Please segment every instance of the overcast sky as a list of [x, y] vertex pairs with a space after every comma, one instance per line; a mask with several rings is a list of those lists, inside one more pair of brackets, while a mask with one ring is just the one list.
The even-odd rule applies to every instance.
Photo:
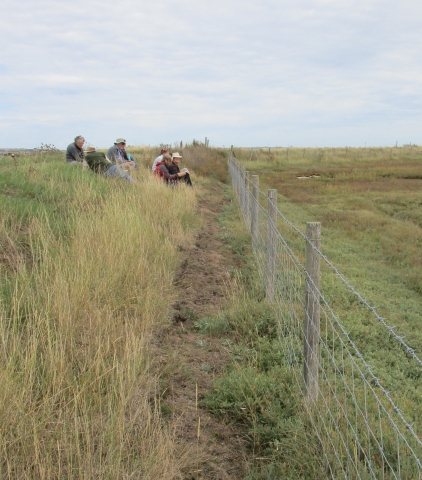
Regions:
[[62, 149], [80, 133], [92, 144], [101, 147], [110, 146], [118, 136], [126, 138], [129, 144], [158, 144], [209, 138], [211, 145], [264, 146], [353, 146], [422, 143], [422, 53], [421, 0], [181, 0], [177, 1], [159, 0], [2, 0], [0, 23], [0, 147], [35, 147], [48, 142]]

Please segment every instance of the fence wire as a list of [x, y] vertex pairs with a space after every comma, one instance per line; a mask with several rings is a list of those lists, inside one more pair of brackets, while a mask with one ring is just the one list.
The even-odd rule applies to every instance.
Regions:
[[[387, 390], [388, 379], [385, 374], [376, 374], [372, 363], [379, 364], [371, 354], [371, 365], [357, 346], [358, 333], [355, 329], [356, 324], [368, 325], [368, 335], [373, 334], [373, 324], [391, 337], [393, 355], [403, 355], [408, 362], [414, 361], [418, 370], [422, 364], [416, 353], [356, 290], [320, 251], [313, 247], [322, 260], [321, 273], [321, 286], [311, 285], [313, 294], [320, 306], [320, 327], [318, 365], [317, 372], [312, 379], [318, 382], [317, 398], [303, 401], [319, 440], [327, 471], [327, 478], [389, 479], [422, 479], [422, 442], [417, 434], [412, 413], [404, 412], [405, 399], [399, 392], [391, 393]], [[280, 345], [288, 365], [299, 388], [303, 389], [304, 354], [305, 284], [311, 281], [305, 267], [305, 244], [309, 239], [276, 208], [277, 218], [275, 224], [268, 214], [268, 196], [253, 183], [245, 170], [234, 157], [229, 157], [229, 170], [244, 220], [252, 235], [252, 244], [260, 277], [265, 284], [268, 278], [269, 256], [269, 234], [275, 241], [275, 271], [272, 280], [271, 297], [277, 317]]]

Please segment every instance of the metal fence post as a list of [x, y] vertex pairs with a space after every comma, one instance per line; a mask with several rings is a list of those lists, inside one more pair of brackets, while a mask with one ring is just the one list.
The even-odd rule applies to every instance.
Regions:
[[258, 239], [259, 224], [258, 223], [258, 212], [259, 212], [258, 208], [259, 196], [258, 192], [259, 188], [259, 175], [252, 175], [252, 195], [251, 218], [251, 234], [253, 243]]
[[277, 189], [268, 189], [268, 233], [267, 256], [266, 281], [266, 296], [267, 300], [272, 301], [274, 300], [274, 288], [276, 273], [276, 226], [277, 214], [276, 210], [277, 206]]
[[313, 402], [317, 401], [318, 395], [318, 375], [319, 353], [320, 325], [320, 256], [315, 250], [316, 247], [320, 251], [321, 235], [321, 224], [318, 222], [309, 222], [306, 226], [306, 273], [307, 271], [305, 290], [305, 308], [304, 331], [304, 375], [305, 397]]

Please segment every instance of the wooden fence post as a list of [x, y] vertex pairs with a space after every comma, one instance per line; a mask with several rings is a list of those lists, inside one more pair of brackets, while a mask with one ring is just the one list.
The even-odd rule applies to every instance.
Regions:
[[249, 172], [245, 170], [245, 179], [244, 183], [245, 193], [245, 211], [246, 223], [248, 227], [249, 230], [250, 226], [250, 201], [249, 180]]
[[252, 175], [252, 197], [251, 220], [251, 232], [252, 242], [257, 241], [258, 237], [259, 227], [258, 219], [259, 211], [259, 192], [258, 194], [259, 186], [259, 175]]
[[241, 194], [242, 214], [245, 215], [246, 201], [246, 194], [245, 187], [246, 179], [245, 181], [246, 174], [246, 170], [244, 166], [241, 166], [241, 183], [240, 181]]
[[305, 396], [308, 400], [315, 402], [318, 397], [318, 376], [319, 354], [320, 324], [320, 255], [315, 251], [314, 247], [320, 250], [321, 236], [321, 224], [318, 222], [309, 222], [306, 226], [306, 269], [307, 275], [305, 289], [305, 308], [304, 331], [304, 374]]
[[268, 189], [268, 230], [267, 253], [266, 283], [266, 296], [267, 300], [272, 301], [274, 300], [274, 289], [276, 274], [276, 228], [277, 214], [276, 210], [277, 206], [277, 189]]

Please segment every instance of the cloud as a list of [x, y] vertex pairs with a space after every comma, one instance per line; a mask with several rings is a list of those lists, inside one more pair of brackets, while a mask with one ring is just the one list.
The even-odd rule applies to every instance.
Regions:
[[183, 0], [176, 1], [158, 0], [152, 3], [138, 0], [98, 1], [22, 0], [18, 2], [6, 1], [0, 24], [0, 38], [7, 46], [0, 54], [0, 145], [29, 147], [48, 142], [63, 147], [80, 131], [96, 145], [106, 145], [121, 134], [130, 141], [151, 144], [207, 136], [216, 144], [275, 144], [314, 145], [317, 138], [320, 145], [340, 145], [387, 144], [393, 131], [395, 137], [419, 143], [422, 117], [420, 88], [422, 35], [418, 23], [419, 3], [409, 0], [384, 2], [379, 0], [300, 0], [294, 4], [286, 1], [215, 0], [211, 2]]

